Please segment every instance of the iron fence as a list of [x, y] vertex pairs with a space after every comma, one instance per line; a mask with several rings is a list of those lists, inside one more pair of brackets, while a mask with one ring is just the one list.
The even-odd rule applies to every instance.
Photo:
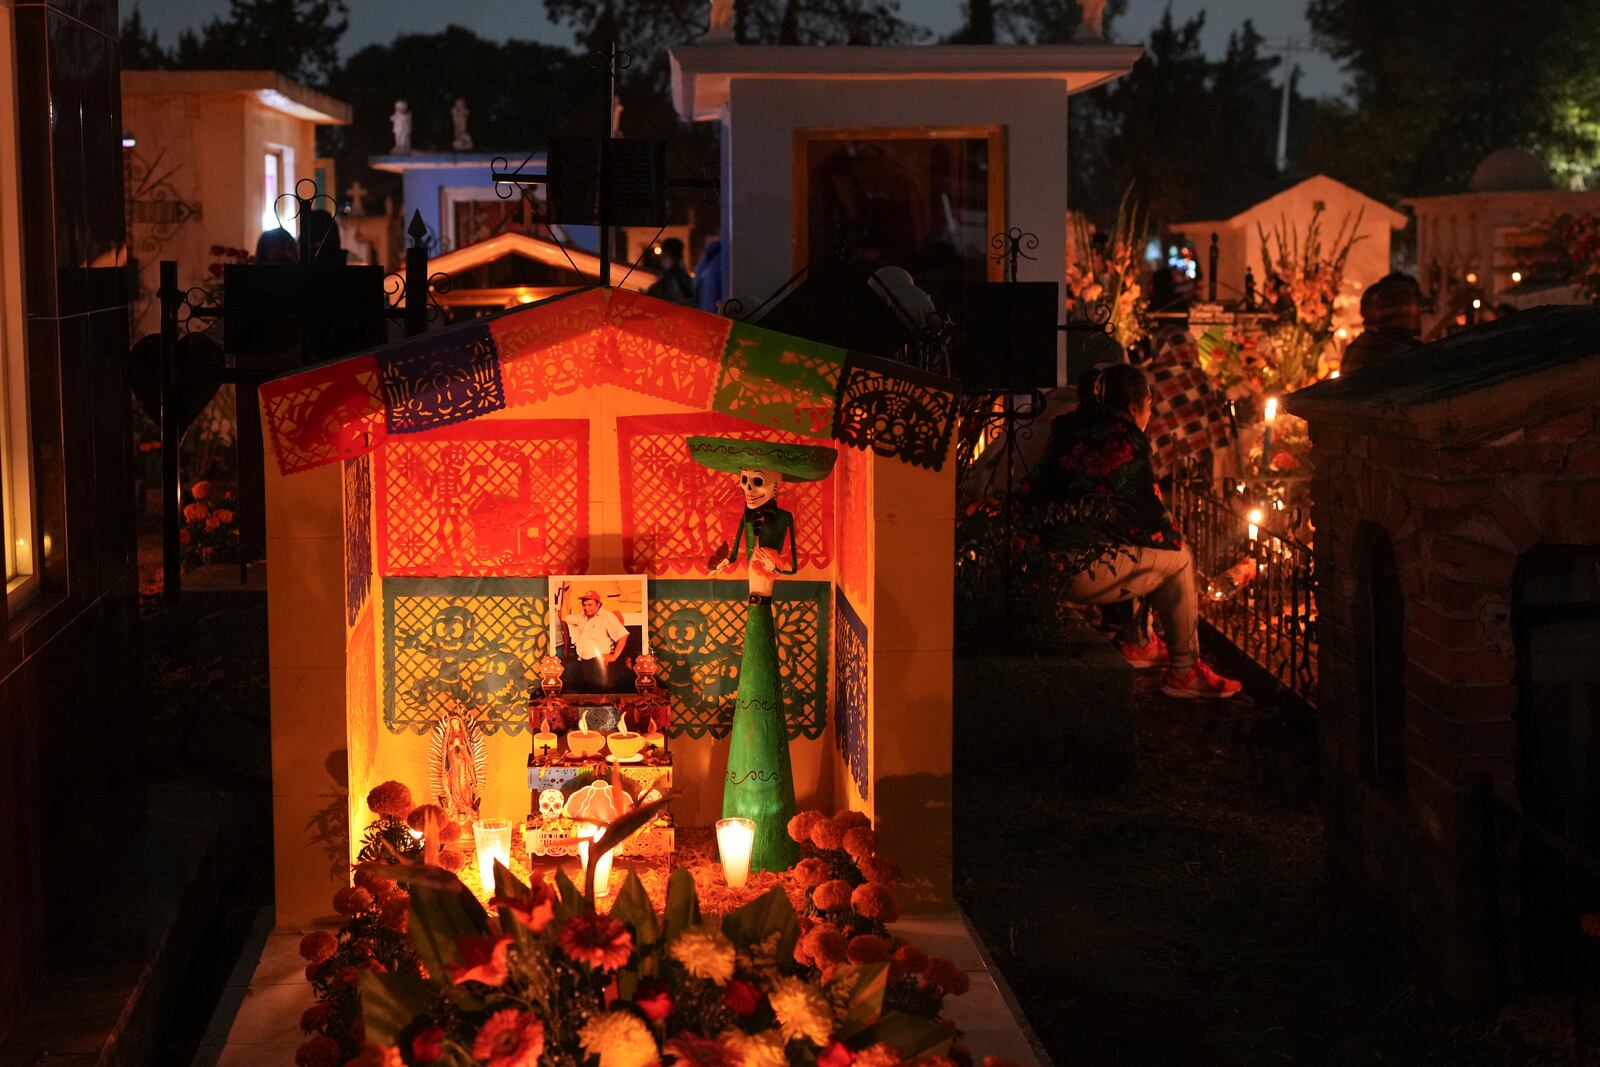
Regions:
[[1298, 509], [1279, 509], [1241, 493], [1237, 501], [1220, 499], [1212, 491], [1209, 479], [1175, 478], [1170, 510], [1193, 555], [1201, 581], [1199, 595], [1201, 616], [1236, 648], [1312, 708], [1317, 702], [1316, 569], [1311, 546], [1287, 531], [1300, 529]]

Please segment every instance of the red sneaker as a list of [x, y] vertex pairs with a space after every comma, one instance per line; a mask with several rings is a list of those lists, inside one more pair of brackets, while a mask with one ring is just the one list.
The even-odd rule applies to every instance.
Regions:
[[1243, 690], [1240, 682], [1219, 676], [1203, 662], [1196, 660], [1190, 670], [1181, 673], [1169, 668], [1164, 675], [1161, 690], [1167, 696], [1182, 699], [1228, 699]]
[[1169, 661], [1168, 649], [1160, 636], [1152, 634], [1148, 642], [1143, 644], [1136, 644], [1125, 642], [1118, 645], [1119, 650], [1133, 668], [1146, 668], [1166, 665]]

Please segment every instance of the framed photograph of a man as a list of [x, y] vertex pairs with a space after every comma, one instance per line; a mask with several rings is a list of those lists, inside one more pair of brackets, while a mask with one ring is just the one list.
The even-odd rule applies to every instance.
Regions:
[[647, 577], [642, 575], [576, 575], [550, 577], [551, 601], [550, 617], [551, 653], [563, 663], [563, 694], [632, 694], [635, 690], [634, 660], [649, 650]]

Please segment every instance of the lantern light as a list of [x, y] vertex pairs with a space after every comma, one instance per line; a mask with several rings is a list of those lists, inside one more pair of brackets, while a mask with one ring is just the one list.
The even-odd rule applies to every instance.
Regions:
[[1474, 272], [1468, 272], [1465, 276], [1465, 280], [1468, 285], [1476, 285], [1478, 281], [1478, 275]]
[[1512, 283], [1520, 283], [1523, 279], [1523, 273], [1519, 270], [1514, 270], [1511, 274]]

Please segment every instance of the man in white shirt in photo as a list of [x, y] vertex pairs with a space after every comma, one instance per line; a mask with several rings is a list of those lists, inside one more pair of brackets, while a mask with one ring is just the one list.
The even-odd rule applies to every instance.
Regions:
[[615, 665], [626, 649], [629, 633], [621, 618], [615, 612], [602, 610], [602, 600], [598, 592], [590, 589], [579, 596], [580, 613], [562, 614], [570, 644], [568, 658], [570, 663], [575, 653], [576, 668], [572, 678], [575, 692], [599, 692], [616, 691], [625, 681], [631, 686], [631, 679], [623, 679], [626, 669]]

